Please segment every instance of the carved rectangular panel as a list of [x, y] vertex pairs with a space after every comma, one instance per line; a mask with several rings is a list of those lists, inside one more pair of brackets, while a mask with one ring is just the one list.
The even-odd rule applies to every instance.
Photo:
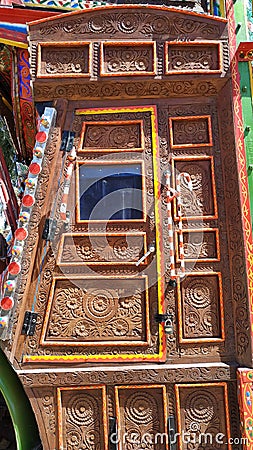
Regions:
[[[86, 233], [67, 233], [62, 236], [62, 238], [57, 259], [57, 264], [62, 265], [76, 265], [80, 266], [80, 263], [91, 265], [98, 264], [104, 265], [127, 264], [134, 264], [147, 252], [146, 233], [108, 233], [104, 234], [100, 233]], [[145, 260], [140, 264], [145, 264]]]
[[91, 56], [90, 44], [86, 42], [65, 42], [59, 43], [45, 42], [38, 45], [38, 53], [37, 76], [39, 78], [47, 78], [80, 77], [85, 77], [90, 76]]
[[150, 338], [149, 315], [149, 304], [147, 280], [147, 276], [130, 278], [124, 276], [110, 277], [95, 276], [93, 271], [93, 276], [71, 277], [67, 278], [59, 277], [54, 279], [51, 290], [43, 326], [41, 341], [41, 345], [78, 346], [86, 346], [95, 347], [108, 345], [113, 346], [123, 345], [127, 346], [132, 345], [145, 346], [149, 344]]
[[108, 435], [106, 411], [106, 391], [104, 386], [98, 386], [94, 387], [88, 386], [82, 386], [84, 387], [60, 388], [57, 389], [59, 444], [59, 450], [71, 450], [76, 448], [94, 450], [108, 450]]
[[203, 43], [194, 41], [196, 42], [167, 42], [165, 48], [166, 72], [168, 74], [174, 74], [183, 73], [187, 74], [192, 73], [221, 73], [221, 44], [217, 42], [207, 42]]
[[193, 273], [187, 274], [187, 277], [179, 282], [177, 287], [178, 299], [179, 335], [179, 341], [182, 343], [199, 342], [206, 341], [210, 342], [215, 341], [221, 341], [225, 339], [224, 326], [223, 295], [222, 288], [221, 273], [207, 272], [209, 273]]
[[155, 42], [133, 42], [129, 43], [125, 42], [108, 42], [104, 43], [101, 43], [101, 76], [121, 76], [144, 75], [154, 75], [156, 72], [156, 46]]
[[167, 411], [166, 388], [164, 385], [154, 385], [150, 384], [139, 386], [124, 386], [115, 387], [116, 407], [116, 415], [118, 424], [119, 450], [123, 450], [127, 449], [132, 450], [143, 448], [151, 450], [168, 450], [168, 443], [166, 439], [163, 440], [162, 434], [167, 433], [166, 425], [167, 421]]
[[[207, 219], [216, 219], [218, 216], [214, 170], [214, 162], [212, 156], [186, 156], [184, 157], [175, 157], [172, 159], [173, 175], [173, 183], [175, 188], [178, 178], [181, 173], [185, 173], [189, 174], [192, 182], [192, 190], [188, 189], [181, 177], [181, 192], [182, 214], [182, 220]], [[178, 220], [178, 213], [176, 205], [174, 201], [174, 210], [175, 220]]]
[[[179, 444], [179, 449], [183, 450], [200, 449], [204, 448], [213, 449], [219, 449], [224, 450], [233, 448], [229, 442], [230, 436], [230, 427], [228, 403], [228, 395], [226, 383], [205, 383], [201, 384], [183, 384], [175, 386], [177, 403], [178, 427], [178, 431], [180, 435]], [[184, 432], [184, 440], [182, 437]]]
[[[182, 231], [183, 235], [183, 242], [184, 258], [186, 262], [192, 262], [196, 261], [201, 262], [220, 261], [219, 229], [213, 228], [215, 229], [185, 229]], [[179, 256], [179, 232], [177, 229], [176, 234], [176, 257], [178, 263], [180, 261]]]
[[143, 121], [137, 120], [127, 121], [110, 121], [84, 122], [82, 129], [79, 149], [79, 153], [90, 151], [88, 152], [95, 151], [93, 152], [106, 151], [114, 152], [125, 151], [140, 151], [144, 150], [144, 144]]
[[213, 144], [212, 140], [211, 117], [208, 115], [204, 115], [202, 116], [171, 117], [170, 116], [169, 121], [170, 138], [171, 148], [175, 149], [184, 148], [191, 147], [189, 148], [208, 146], [212, 146]]

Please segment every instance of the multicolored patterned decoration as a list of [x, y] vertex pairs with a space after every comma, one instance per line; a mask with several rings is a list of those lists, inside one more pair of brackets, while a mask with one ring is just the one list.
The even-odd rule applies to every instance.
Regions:
[[4, 340], [8, 338], [8, 324], [13, 308], [15, 305], [15, 290], [17, 283], [17, 277], [22, 268], [22, 258], [23, 250], [28, 233], [28, 229], [29, 221], [33, 205], [35, 201], [36, 188], [39, 174], [42, 166], [44, 153], [50, 133], [50, 130], [54, 123], [56, 115], [56, 110], [53, 108], [45, 108], [45, 112], [40, 121], [39, 130], [36, 136], [36, 141], [35, 146], [36, 152], [33, 152], [33, 159], [29, 167], [28, 177], [26, 181], [26, 186], [20, 212], [18, 220], [18, 227], [15, 233], [15, 240], [12, 249], [12, 255], [11, 260], [7, 268], [7, 278], [4, 285], [4, 291], [3, 296], [0, 300], [0, 339]]
[[253, 450], [253, 369], [244, 369], [239, 368], [237, 372], [238, 376], [238, 383], [239, 393], [238, 391], [240, 408], [242, 431], [242, 437], [244, 438], [243, 449]]
[[23, 3], [28, 6], [36, 6], [53, 8], [62, 9], [70, 9], [68, 10], [77, 9], [86, 9], [93, 8], [98, 6], [102, 6], [116, 4], [116, 1], [112, 0], [111, 1], [101, 0], [66, 0], [24, 0]]

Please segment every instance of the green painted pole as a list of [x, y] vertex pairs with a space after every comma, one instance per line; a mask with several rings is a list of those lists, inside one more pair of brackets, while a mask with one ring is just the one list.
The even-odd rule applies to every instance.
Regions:
[[40, 442], [39, 432], [35, 418], [31, 406], [23, 388], [22, 384], [13, 368], [11, 366], [2, 350], [0, 348], [0, 389], [9, 410], [15, 432], [17, 447], [18, 450], [31, 450], [36, 449]]

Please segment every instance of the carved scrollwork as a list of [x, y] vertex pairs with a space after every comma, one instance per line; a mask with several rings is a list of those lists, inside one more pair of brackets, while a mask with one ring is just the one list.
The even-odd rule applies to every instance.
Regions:
[[123, 74], [130, 72], [153, 72], [154, 57], [152, 45], [128, 46], [112, 46], [104, 45], [104, 56], [103, 73], [106, 74], [114, 73]]

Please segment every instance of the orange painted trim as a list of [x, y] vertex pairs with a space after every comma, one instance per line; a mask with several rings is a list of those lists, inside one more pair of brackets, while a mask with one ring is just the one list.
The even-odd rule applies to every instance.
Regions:
[[178, 309], [178, 324], [179, 342], [182, 344], [201, 343], [224, 342], [225, 338], [224, 313], [223, 295], [222, 282], [222, 277], [221, 272], [192, 272], [186, 274], [186, 277], [190, 277], [194, 276], [200, 278], [206, 276], [216, 276], [218, 280], [218, 286], [219, 298], [217, 302], [219, 309], [220, 331], [220, 337], [216, 337], [210, 338], [212, 337], [192, 338], [184, 338], [183, 333], [183, 309], [181, 291], [181, 285], [179, 277], [177, 280], [177, 284], [178, 302], [177, 301]]
[[[212, 135], [211, 116], [209, 115], [204, 115], [200, 116], [182, 116], [170, 117], [169, 120], [169, 128], [170, 138], [171, 148], [174, 149], [189, 148], [210, 147], [213, 145]], [[196, 121], [196, 122], [200, 120], [201, 119], [205, 119], [207, 120], [208, 128], [209, 141], [205, 143], [196, 143], [198, 144], [188, 143], [174, 144], [173, 133], [173, 122], [181, 121], [185, 121], [186, 125], [189, 120]]]
[[[38, 45], [38, 53], [37, 72], [36, 77], [39, 79], [44, 79], [65, 78], [86, 78], [91, 76], [92, 58], [92, 50], [90, 42], [72, 42], [68, 41], [66, 42], [40, 42]], [[78, 47], [82, 48], [87, 47], [89, 56], [88, 67], [88, 72], [82, 73], [77, 73], [75, 72], [71, 73], [67, 73], [45, 74], [41, 73], [42, 65], [42, 49], [47, 47], [58, 48]]]
[[140, 219], [107, 219], [85, 220], [80, 218], [80, 200], [77, 202], [76, 209], [76, 223], [84, 223], [88, 224], [93, 223], [122, 223], [143, 223], [147, 221], [146, 190], [144, 160], [111, 160], [101, 161], [97, 161], [80, 161], [76, 162], [76, 198], [81, 199], [80, 190], [80, 186], [79, 182], [80, 180], [79, 171], [79, 167], [83, 165], [90, 166], [101, 166], [101, 164], [106, 165], [121, 165], [119, 164], [130, 166], [134, 164], [137, 164], [141, 166], [142, 180], [142, 213], [143, 217]]
[[[100, 46], [100, 77], [108, 77], [115, 76], [119, 77], [126, 76], [145, 76], [156, 75], [157, 71], [157, 67], [156, 42], [145, 41], [135, 42], [131, 41], [129, 42], [123, 41], [117, 42], [113, 42], [102, 42]], [[152, 47], [152, 71], [145, 70], [141, 71], [117, 72], [106, 72], [105, 67], [105, 49], [108, 47], [128, 47], [132, 48], [133, 47], [139, 47], [142, 49], [145, 47]]]
[[[191, 74], [220, 74], [222, 71], [222, 49], [220, 41], [196, 41], [184, 42], [174, 41], [170, 41], [165, 43], [165, 74], [169, 75]], [[201, 47], [206, 46], [207, 48], [211, 46], [213, 47], [217, 47], [218, 63], [219, 69], [207, 69], [179, 70], [168, 70], [169, 64], [169, 47], [177, 47], [180, 51], [180, 47], [188, 47], [196, 46], [197, 51], [197, 47]]]
[[[229, 413], [228, 394], [227, 383], [223, 382], [219, 382], [217, 383], [206, 383], [184, 384], [175, 384], [176, 407], [177, 415], [178, 431], [181, 437], [182, 433], [182, 427], [181, 416], [180, 411], [181, 413], [180, 394], [180, 389], [195, 388], [196, 390], [196, 396], [197, 394], [197, 388], [204, 388], [219, 387], [223, 388], [224, 407], [225, 411], [225, 423], [228, 443], [226, 445], [228, 450], [232, 450], [232, 446], [229, 442], [231, 437], [230, 430], [230, 418]], [[183, 444], [181, 439], [179, 439], [179, 450], [184, 450]]]
[[[198, 233], [202, 233], [211, 232], [215, 233], [215, 240], [217, 257], [215, 258], [201, 257], [198, 255], [197, 259], [193, 258], [189, 258], [185, 255], [184, 260], [186, 262], [216, 262], [220, 261], [220, 248], [219, 233], [219, 229], [217, 228], [204, 228], [196, 229], [198, 228], [194, 229], [183, 229], [183, 235], [187, 233], [191, 234]], [[176, 262], [180, 262], [178, 244], [179, 246], [179, 240], [178, 236], [179, 234], [179, 230], [176, 230]]]
[[[79, 10], [64, 14], [64, 20], [69, 17], [73, 17], [76, 15], [80, 15], [89, 13], [93, 13], [99, 11], [103, 12], [105, 11], [112, 10], [133, 9], [131, 10], [139, 9], [148, 10], [165, 11], [169, 12], [176, 13], [183, 16], [189, 16], [203, 19], [207, 19], [213, 22], [219, 22], [225, 25], [228, 23], [227, 19], [215, 16], [211, 16], [207, 14], [203, 14], [191, 11], [184, 10], [180, 10], [176, 8], [168, 7], [164, 6], [144, 5], [146, 6], [140, 5], [133, 5], [127, 4], [129, 5], [109, 5], [93, 8], [95, 9]], [[42, 23], [49, 22], [56, 19], [59, 21], [60, 15], [56, 15], [47, 19], [41, 19], [33, 21], [28, 23], [29, 26], [33, 26]]]
[[[143, 120], [123, 120], [119, 121], [93, 121], [83, 122], [83, 123], [78, 150], [78, 154], [82, 154], [92, 152], [108, 152], [112, 153], [117, 152], [139, 152], [145, 149], [144, 133], [143, 126]], [[105, 148], [87, 147], [83, 147], [83, 140], [84, 142], [86, 128], [90, 125], [118, 125], [122, 126], [126, 125], [130, 125], [133, 124], [140, 124], [141, 147], [131, 148]]]
[[[176, 177], [175, 173], [176, 167], [176, 161], [181, 162], [204, 161], [210, 161], [211, 175], [212, 198], [213, 200], [213, 209], [214, 213], [205, 215], [193, 216], [183, 216], [182, 219], [183, 221], [194, 220], [218, 219], [218, 209], [217, 202], [216, 187], [215, 178], [214, 157], [212, 156], [201, 155], [203, 156], [174, 156], [171, 158], [172, 172], [172, 176], [173, 188], [176, 189]], [[178, 218], [176, 201], [174, 198], [174, 220], [179, 222], [179, 216]]]
[[[98, 266], [109, 265], [133, 265], [135, 266], [138, 259], [131, 261], [117, 261], [119, 260], [107, 261], [93, 260], [70, 262], [61, 262], [62, 253], [63, 253], [65, 237], [66, 238], [70, 237], [73, 241], [75, 237], [88, 237], [92, 238], [97, 237], [104, 237], [105, 239], [108, 237], [139, 237], [143, 236], [143, 252], [139, 255], [140, 259], [147, 251], [147, 237], [145, 232], [133, 232], [109, 233], [105, 231], [104, 233], [91, 233], [87, 232], [79, 233], [64, 233], [61, 238], [59, 246], [59, 250], [57, 256], [56, 263], [60, 266], [76, 266], [80, 267], [80, 265], [94, 265]], [[143, 266], [148, 263], [147, 257], [139, 266]]]
[[79, 392], [93, 390], [101, 391], [101, 401], [102, 409], [104, 442], [104, 450], [108, 450], [108, 431], [107, 410], [107, 406], [106, 387], [103, 385], [98, 385], [96, 386], [92, 386], [70, 387], [63, 387], [57, 388], [57, 407], [58, 429], [58, 434], [59, 450], [65, 450], [63, 439], [63, 424], [64, 420], [63, 418], [62, 409], [61, 392], [66, 391], [81, 391]]
[[[136, 340], [128, 340], [124, 335], [124, 340], [100, 341], [92, 341], [78, 340], [47, 340], [46, 338], [47, 330], [50, 319], [56, 285], [57, 281], [66, 279], [66, 277], [62, 276], [55, 277], [52, 282], [44, 320], [40, 340], [40, 345], [50, 347], [103, 347], [108, 346], [112, 347], [117, 346], [133, 347], [131, 346], [145, 347], [150, 344], [150, 329], [149, 306], [148, 276], [146, 275], [134, 277], [135, 280], [139, 280], [144, 282], [145, 302], [144, 300], [145, 310], [145, 329], [146, 339], [138, 341]], [[71, 276], [68, 281], [81, 280], [111, 280], [115, 281], [122, 280], [133, 280], [133, 277], [125, 276], [117, 276], [117, 278], [108, 276]]]

